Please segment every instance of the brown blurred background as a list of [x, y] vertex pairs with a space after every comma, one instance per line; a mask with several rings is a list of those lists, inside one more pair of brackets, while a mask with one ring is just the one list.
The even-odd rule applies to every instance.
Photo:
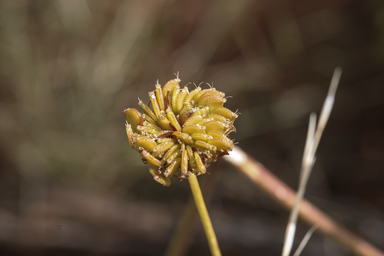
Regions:
[[[0, 255], [162, 255], [190, 195], [188, 182], [174, 181], [170, 188], [163, 187], [154, 181], [138, 155], [130, 147], [125, 134], [123, 109], [137, 106], [137, 97], [148, 100], [148, 91], [153, 90], [157, 79], [163, 84], [180, 72], [181, 84], [208, 82], [232, 97], [226, 106], [243, 114], [236, 120], [237, 133], [233, 135], [239, 146], [261, 162], [277, 176], [296, 189], [309, 116], [312, 111], [319, 113], [335, 66], [341, 66], [343, 71], [334, 109], [319, 147], [316, 163], [308, 185], [306, 197], [345, 226], [384, 250], [384, 2], [379, 0], [358, 1], [340, 0], [316, 1], [261, 1], [241, 0], [205, 1], [201, 0], [177, 1], [164, 0], [106, 1], [62, 0], [52, 1], [0, 1]], [[209, 210], [224, 255], [280, 255], [289, 213], [276, 204], [229, 165], [223, 161], [212, 168]], [[316, 232], [302, 255], [351, 255], [336, 243]], [[196, 221], [196, 233], [191, 234], [188, 255], [210, 255], [200, 221]], [[309, 227], [299, 222], [296, 246]]]

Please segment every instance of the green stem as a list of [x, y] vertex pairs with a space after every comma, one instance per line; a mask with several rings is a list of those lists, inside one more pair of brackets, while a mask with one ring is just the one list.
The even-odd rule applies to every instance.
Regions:
[[202, 195], [198, 181], [196, 175], [192, 174], [190, 174], [192, 175], [188, 178], [197, 209], [199, 213], [200, 217], [207, 239], [210, 249], [212, 256], [221, 256], [220, 248], [219, 247], [213, 227]]

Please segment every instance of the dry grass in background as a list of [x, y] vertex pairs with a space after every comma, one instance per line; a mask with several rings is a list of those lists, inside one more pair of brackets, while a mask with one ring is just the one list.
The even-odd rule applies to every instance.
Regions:
[[[189, 82], [212, 82], [219, 89], [234, 97], [228, 103], [230, 109], [238, 109], [243, 115], [236, 121], [237, 133], [233, 136], [245, 150], [291, 186], [296, 188], [307, 127], [307, 118], [312, 111], [319, 112], [328, 88], [329, 79], [336, 65], [343, 66], [343, 78], [338, 89], [338, 98], [317, 154], [317, 161], [307, 188], [306, 197], [343, 224], [384, 250], [384, 200], [384, 131], [384, 4], [380, 1], [226, 1], [95, 1], [64, 0], [60, 1], [0, 1], [0, 251], [4, 254], [31, 255], [159, 255], [164, 251], [189, 196], [188, 182], [180, 182], [168, 189], [156, 184], [137, 156], [131, 151], [125, 135], [123, 108], [137, 105], [137, 96], [144, 98], [159, 78], [162, 83], [174, 77], [175, 72], [180, 71], [183, 85]], [[279, 255], [283, 244], [284, 232], [289, 213], [279, 207], [230, 166], [222, 163], [213, 184], [210, 211], [223, 255]], [[328, 238], [315, 233], [302, 255], [349, 255], [341, 247]], [[198, 225], [196, 236], [192, 236], [189, 255], [203, 255], [209, 251], [202, 231]], [[298, 238], [305, 234], [307, 227], [298, 222]]]

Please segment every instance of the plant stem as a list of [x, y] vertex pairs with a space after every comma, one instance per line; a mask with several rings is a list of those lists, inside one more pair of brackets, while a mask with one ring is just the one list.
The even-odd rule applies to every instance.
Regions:
[[[288, 209], [292, 209], [295, 203], [297, 195], [293, 190], [275, 176], [266, 168], [238, 147], [234, 147], [229, 156], [223, 158], [232, 164], [239, 171], [249, 178], [252, 182], [260, 188], [278, 203]], [[355, 255], [364, 256], [384, 256], [384, 253], [374, 246], [360, 237], [354, 234], [339, 224], [330, 217], [308, 201], [304, 199], [300, 204], [299, 209], [299, 216], [306, 222], [312, 226], [317, 224], [318, 230], [326, 235], [332, 237]]]
[[[185, 207], [174, 232], [165, 251], [164, 256], [176, 256], [185, 255], [197, 231], [196, 227], [197, 225], [198, 215], [194, 200], [191, 194]], [[203, 175], [200, 180], [200, 187], [202, 191], [203, 197], [206, 199], [204, 200], [209, 202], [214, 189], [218, 174], [218, 168], [221, 162], [221, 159], [214, 163], [210, 167], [210, 175]]]
[[192, 175], [188, 178], [192, 193], [195, 201], [196, 207], [199, 213], [202, 224], [205, 231], [205, 232], [212, 256], [221, 256], [220, 248], [219, 247], [213, 227], [203, 198], [198, 181], [196, 175], [192, 174], [190, 174]]

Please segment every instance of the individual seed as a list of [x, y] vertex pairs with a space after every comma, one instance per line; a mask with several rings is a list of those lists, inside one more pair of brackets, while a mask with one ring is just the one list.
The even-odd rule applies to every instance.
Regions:
[[229, 140], [227, 136], [222, 132], [216, 130], [212, 130], [208, 132], [208, 135], [213, 136], [211, 137], [221, 139], [228, 140]]
[[229, 140], [226, 140], [217, 138], [213, 138], [208, 140], [208, 144], [215, 146], [217, 149], [218, 150], [223, 150], [221, 149], [227, 150], [231, 150], [229, 149], [233, 148], [233, 142]]
[[180, 93], [180, 88], [177, 86], [178, 87], [174, 87], [171, 93], [171, 108], [172, 110], [175, 114], [179, 113], [177, 111], [177, 102], [178, 96]]
[[191, 169], [196, 168], [196, 164], [193, 151], [191, 147], [188, 145], [186, 145], [186, 147], [187, 155], [189, 159], [188, 164]]
[[192, 106], [192, 101], [195, 96], [201, 91], [201, 87], [197, 87], [197, 88], [191, 91], [185, 99], [184, 102], [187, 103], [191, 104]]
[[142, 126], [149, 127], [159, 132], [163, 130], [157, 125], [151, 124], [150, 122], [144, 121]]
[[147, 136], [139, 136], [136, 141], [135, 144], [135, 146], [137, 149], [141, 147], [145, 149], [150, 152], [153, 152], [153, 148], [158, 145], [157, 144], [153, 139]]
[[191, 136], [189, 134], [180, 132], [174, 132], [172, 136], [174, 136], [181, 141], [186, 143], [187, 144], [193, 144], [193, 140]]
[[204, 94], [210, 91], [216, 91], [216, 89], [212, 88], [208, 89], [206, 89], [202, 90], [198, 93], [195, 95], [193, 99], [196, 104]]
[[126, 131], [129, 142], [131, 147], [134, 148], [134, 134], [132, 128], [130, 124], [126, 124]]
[[184, 105], [184, 100], [186, 97], [188, 93], [188, 88], [185, 86], [180, 92], [177, 98], [175, 113], [178, 114], [179, 114], [179, 113], [183, 107]]
[[168, 118], [170, 122], [176, 130], [180, 132], [181, 131], [181, 127], [174, 113], [169, 106], [166, 111], [167, 115]]
[[176, 160], [176, 158], [181, 156], [181, 152], [180, 150], [176, 150], [174, 153], [169, 156], [169, 157], [166, 161], [166, 163], [170, 164], [172, 163], [175, 158]]
[[127, 122], [130, 124], [131, 124], [132, 128], [133, 131], [137, 132], [136, 126], [137, 127], [143, 120], [143, 118], [141, 114], [137, 109], [133, 108], [128, 108], [123, 111], [125, 113]]
[[182, 129], [182, 131], [189, 134], [198, 133], [204, 133], [206, 128], [205, 127], [205, 126], [198, 125], [194, 124], [186, 126], [185, 125]]
[[192, 114], [192, 116], [187, 119], [184, 123], [184, 126], [187, 126], [195, 124], [203, 120], [203, 117], [200, 115], [196, 115]]
[[209, 95], [214, 95], [219, 97], [223, 97], [221, 98], [225, 97], [225, 93], [218, 91], [214, 88], [210, 88], [212, 89], [209, 89], [204, 93], [201, 95], [201, 97]]
[[158, 124], [162, 129], [167, 130], [172, 130], [172, 128], [170, 120], [165, 117], [165, 112], [164, 115], [162, 112], [164, 112], [164, 111], [160, 111], [160, 114], [158, 120]]
[[152, 128], [154, 127], [146, 126], [140, 126], [140, 124], [137, 128], [138, 132], [140, 132], [142, 134], [152, 134], [154, 135], [158, 133], [159, 131], [159, 130]]
[[171, 106], [171, 101], [170, 96], [171, 98], [170, 93], [172, 92], [168, 91], [167, 90], [167, 94], [165, 100], [165, 109], [166, 109]]
[[176, 174], [180, 166], [181, 160], [181, 158], [179, 157], [177, 158], [168, 166], [164, 172], [164, 176], [166, 177], [170, 177]]
[[151, 91], [153, 92], [149, 92], [149, 96], [152, 106], [153, 109], [156, 116], [158, 117], [160, 112], [160, 108], [156, 97], [155, 94], [155, 92]]
[[195, 123], [198, 125], [200, 125], [205, 127], [205, 123], [212, 121], [214, 121], [214, 119], [209, 118], [205, 118]]
[[179, 121], [180, 119], [181, 123], [184, 123], [186, 119], [190, 117], [193, 112], [193, 108], [192, 108], [191, 104], [187, 103], [185, 103], [183, 108], [180, 110], [179, 115]]
[[169, 158], [176, 150], [180, 150], [181, 147], [180, 144], [176, 144], [174, 145], [169, 149], [168, 150], [163, 156], [161, 160], [162, 164], [165, 164]]
[[172, 91], [172, 90], [175, 86], [179, 86], [179, 82], [182, 81], [178, 78], [171, 80], [166, 83], [163, 88], [163, 97], [166, 98], [167, 98], [167, 95], [168, 91]]
[[201, 108], [197, 108], [195, 112], [190, 116], [193, 117], [196, 115], [199, 115], [203, 117], [204, 118], [206, 117], [209, 111], [209, 107], [199, 107]]
[[198, 174], [202, 174], [206, 173], [206, 168], [201, 159], [198, 153], [196, 152], [194, 152], [194, 156], [195, 160], [197, 166]]
[[172, 141], [166, 141], [163, 143], [159, 144], [155, 147], [153, 149], [153, 153], [157, 156], [158, 156], [164, 153], [175, 144], [175, 142], [171, 140]]
[[157, 83], [155, 86], [156, 89], [155, 89], [157, 101], [159, 106], [160, 110], [165, 110], [164, 105], [164, 97], [162, 92], [161, 85]]
[[139, 103], [138, 104], [143, 111], [154, 120], [156, 121], [157, 119], [156, 115], [153, 112], [143, 101], [139, 100]]
[[206, 128], [206, 132], [208, 133], [213, 130], [220, 131], [226, 131], [228, 129], [228, 125], [227, 125], [224, 123], [214, 120], [212, 121], [211, 121], [204, 123], [204, 125]]
[[157, 159], [153, 156], [146, 150], [142, 148], [139, 148], [139, 152], [142, 157], [148, 161], [148, 163], [149, 163], [156, 166], [160, 167], [161, 165], [161, 164], [160, 160]]
[[167, 142], [172, 141], [175, 143], [176, 143], [175, 139], [171, 138], [157, 138], [156, 141], [159, 145], [160, 144]]
[[145, 114], [142, 114], [143, 117], [145, 121], [146, 121], [152, 124], [157, 125], [156, 121], [154, 120], [149, 116]]
[[195, 145], [201, 148], [208, 150], [212, 152], [215, 152], [217, 150], [216, 146], [215, 146], [203, 141], [198, 141], [200, 140], [196, 141], [195, 140]]
[[201, 141], [208, 142], [209, 139], [213, 139], [211, 138], [213, 137], [207, 134], [199, 133], [195, 133], [191, 135], [192, 139], [195, 141], [199, 140]]
[[226, 99], [215, 95], [203, 95], [200, 99], [197, 104], [199, 106], [208, 106], [210, 110], [212, 110], [219, 107], [223, 107], [223, 105], [226, 101]]
[[220, 115], [216, 114], [210, 114], [209, 113], [208, 118], [213, 119], [217, 121], [219, 121], [226, 124], [230, 122], [230, 120]]
[[156, 181], [161, 184], [165, 186], [170, 186], [171, 184], [171, 182], [169, 178], [164, 176], [164, 175], [160, 173], [154, 168], [150, 167], [149, 170], [153, 177], [155, 181]]
[[216, 108], [212, 110], [213, 115], [214, 114], [217, 114], [222, 116], [232, 121], [233, 121], [239, 116], [230, 110], [224, 107], [218, 107], [220, 108]]
[[181, 173], [186, 176], [188, 175], [188, 156], [186, 148], [184, 142], [181, 147], [182, 156], [181, 159]]

